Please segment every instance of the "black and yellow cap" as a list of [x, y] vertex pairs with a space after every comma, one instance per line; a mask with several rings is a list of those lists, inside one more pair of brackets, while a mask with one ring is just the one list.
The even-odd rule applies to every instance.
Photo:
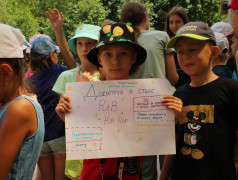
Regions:
[[187, 23], [181, 27], [179, 29], [174, 37], [170, 39], [170, 40], [167, 44], [167, 48], [174, 48], [178, 39], [182, 37], [193, 38], [191, 39], [202, 40], [210, 40], [214, 42], [216, 45], [216, 41], [214, 33], [209, 26], [205, 23], [201, 21], [194, 21], [196, 22], [191, 22]]
[[97, 55], [97, 51], [99, 47], [110, 44], [118, 42], [127, 42], [134, 46], [135, 49], [137, 53], [137, 58], [135, 63], [134, 66], [138, 66], [144, 63], [145, 59], [146, 61], [147, 54], [146, 50], [135, 42], [135, 36], [133, 28], [130, 25], [130, 23], [124, 24], [126, 23], [112, 23], [112, 24], [104, 26], [100, 31], [99, 34], [97, 45], [92, 49], [90, 51], [87, 55], [88, 60], [99, 67], [101, 66], [98, 60]]

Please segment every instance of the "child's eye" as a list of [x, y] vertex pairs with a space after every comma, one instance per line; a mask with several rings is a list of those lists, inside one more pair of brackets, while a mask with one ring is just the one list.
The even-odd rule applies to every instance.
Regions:
[[198, 51], [196, 50], [198, 49], [194, 48], [189, 50], [192, 52]]
[[108, 52], [104, 54], [106, 55], [104, 56], [110, 56], [112, 54]]
[[127, 52], [121, 52], [121, 55], [127, 55]]
[[182, 54], [184, 52], [182, 51], [177, 51], [177, 54]]

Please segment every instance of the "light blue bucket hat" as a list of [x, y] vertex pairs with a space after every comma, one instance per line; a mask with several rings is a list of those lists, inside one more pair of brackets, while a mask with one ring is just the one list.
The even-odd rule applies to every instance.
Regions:
[[75, 36], [68, 41], [69, 47], [72, 52], [76, 54], [77, 54], [76, 47], [76, 41], [74, 41], [78, 38], [82, 38], [83, 37], [92, 39], [97, 41], [98, 39], [98, 35], [101, 28], [98, 26], [87, 24], [85, 24], [80, 26], [76, 29], [75, 34]]

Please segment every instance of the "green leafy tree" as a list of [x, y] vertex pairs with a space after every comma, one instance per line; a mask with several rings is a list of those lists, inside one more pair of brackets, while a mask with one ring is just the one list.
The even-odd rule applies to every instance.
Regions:
[[45, 1], [33, 0], [23, 0], [24, 2], [29, 4], [31, 6], [31, 10], [35, 17], [36, 17], [40, 27], [39, 32], [43, 34], [46, 34], [50, 36], [55, 40], [54, 35], [53, 29], [51, 27], [48, 19], [45, 13], [49, 7], [50, 8], [53, 9], [52, 10], [56, 8], [57, 9], [64, 14], [64, 28], [65, 34], [67, 39], [71, 38], [74, 34], [74, 32], [78, 26], [82, 24], [87, 23], [98, 25], [104, 20], [107, 14], [107, 11], [105, 11], [100, 1], [98, 0], [70, 0], [66, 1], [60, 0], [49, 0]]
[[154, 28], [157, 29], [164, 30], [165, 26], [165, 22], [167, 14], [172, 7], [175, 6], [183, 6], [186, 11], [188, 15], [189, 21], [202, 21], [206, 22], [210, 26], [215, 23], [223, 20], [222, 19], [220, 12], [221, 6], [221, 2], [218, 0], [164, 0], [160, 0], [158, 1], [154, 0], [153, 3], [153, 15], [152, 15], [154, 23]]
[[[209, 24], [210, 26], [216, 22], [222, 21], [224, 19], [220, 14], [221, 5], [221, 1], [219, 0], [139, 0], [137, 1], [143, 3], [146, 5], [150, 19], [151, 24], [150, 24], [152, 29], [163, 30], [165, 29], [165, 23], [167, 14], [172, 7], [175, 6], [180, 6], [184, 7], [188, 14], [189, 20], [192, 21], [196, 21], [200, 20], [205, 22]], [[119, 16], [121, 7], [123, 3], [128, 2], [128, 0], [121, 0], [123, 1], [115, 0], [101, 0], [101, 1], [105, 7], [109, 12], [107, 18], [117, 21], [121, 21]]]
[[0, 0], [0, 23], [7, 24], [16, 28], [22, 29], [21, 30], [26, 37], [27, 38], [33, 34], [37, 34], [39, 31], [40, 27], [37, 21], [37, 20], [30, 10], [29, 6], [20, 1], [10, 0]]
[[99, 0], [70, 0], [66, 1], [60, 0], [46, 0], [42, 1], [38, 0], [17, 0], [19, 1], [11, 0], [0, 0], [0, 23], [8, 24], [14, 27], [20, 28], [27, 39], [36, 34], [40, 33], [49, 35], [55, 41], [55, 36], [48, 19], [45, 13], [49, 7], [52, 9], [57, 8], [61, 12], [63, 12], [65, 21], [64, 25], [64, 29], [67, 39], [71, 38], [74, 34], [74, 32], [79, 25], [86, 23], [94, 24], [100, 26], [106, 17], [108, 13], [104, 8], [102, 4]]

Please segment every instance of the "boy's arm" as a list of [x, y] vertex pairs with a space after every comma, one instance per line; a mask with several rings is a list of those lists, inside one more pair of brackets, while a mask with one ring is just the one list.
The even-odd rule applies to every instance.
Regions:
[[63, 24], [64, 18], [62, 12], [60, 14], [59, 12], [56, 8], [54, 11], [54, 12], [49, 8], [47, 12], [46, 10], [46, 14], [50, 22], [50, 23], [54, 30], [58, 46], [59, 46], [63, 59], [66, 65], [69, 69], [73, 69], [73, 68], [77, 67], [76, 61], [75, 60], [72, 54], [69, 49], [68, 43], [65, 37], [63, 29]]
[[[183, 105], [182, 100], [174, 96], [168, 95], [167, 95], [163, 97], [162, 101], [162, 105], [166, 106], [169, 109], [174, 110], [175, 116], [175, 123], [176, 125], [178, 121], [182, 110]], [[174, 155], [166, 155], [165, 158], [162, 170], [160, 175], [159, 180], [167, 180], [169, 177], [172, 170], [173, 165]]]
[[159, 177], [159, 180], [168, 180], [168, 179], [170, 175], [172, 170], [173, 164], [174, 155], [166, 155], [165, 158], [163, 165], [163, 167], [161, 173]]
[[177, 72], [174, 58], [173, 53], [169, 53], [165, 55], [166, 76], [169, 81], [172, 85], [175, 85], [178, 81], [179, 77]]

